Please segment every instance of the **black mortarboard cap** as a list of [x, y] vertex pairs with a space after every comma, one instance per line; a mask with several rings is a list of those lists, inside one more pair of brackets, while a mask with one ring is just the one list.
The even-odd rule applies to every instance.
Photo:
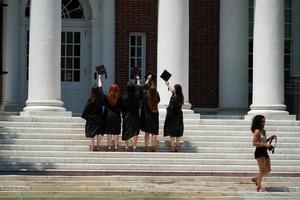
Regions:
[[172, 75], [166, 70], [164, 70], [160, 77], [165, 81], [168, 81]]
[[131, 76], [136, 77], [138, 75], [139, 77], [141, 73], [141, 69], [137, 67], [133, 67], [131, 70]]
[[155, 80], [155, 76], [156, 77], [154, 73], [150, 71], [148, 71], [145, 76], [145, 78], [146, 80], [151, 73], [152, 77], [152, 78], [150, 79]]
[[97, 74], [103, 75], [104, 73], [106, 79], [107, 77], [107, 72], [104, 65], [99, 65], [101, 66], [97, 66], [96, 69]]

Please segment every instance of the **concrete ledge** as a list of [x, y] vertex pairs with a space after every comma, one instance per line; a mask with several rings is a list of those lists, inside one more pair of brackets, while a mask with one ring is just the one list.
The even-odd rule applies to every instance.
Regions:
[[20, 116], [24, 117], [41, 116], [58, 117], [72, 117], [72, 112], [68, 111], [48, 111], [44, 110], [46, 111], [31, 110], [28, 110], [20, 112]]

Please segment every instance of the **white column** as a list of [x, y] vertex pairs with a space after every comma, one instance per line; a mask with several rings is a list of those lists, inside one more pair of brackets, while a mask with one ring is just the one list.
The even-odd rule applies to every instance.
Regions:
[[289, 113], [285, 110], [287, 105], [284, 105], [284, 0], [256, 0], [255, 6], [254, 27], [253, 68], [253, 104], [250, 106], [251, 110], [247, 113], [251, 115], [255, 114], [276, 115], [285, 115]]
[[159, 0], [158, 23], [158, 33], [157, 62], [157, 88], [161, 98], [160, 105], [162, 107], [168, 104], [171, 94], [168, 90], [163, 80], [159, 77], [165, 68], [169, 72], [173, 75], [172, 76], [169, 82], [173, 85], [176, 84], [180, 84], [183, 90], [183, 94], [185, 98], [185, 106], [190, 108], [190, 104], [188, 103], [189, 93], [189, 24], [189, 0]]
[[219, 105], [220, 111], [248, 111], [248, 37], [248, 0], [220, 0], [220, 33], [219, 56]]
[[101, 50], [97, 52], [101, 52], [101, 58], [102, 62], [106, 67], [106, 68], [108, 75], [108, 79], [104, 81], [104, 90], [108, 90], [110, 84], [115, 82], [115, 0], [102, 0], [101, 8], [102, 10], [102, 34], [101, 43], [102, 41]]
[[18, 111], [20, 108], [19, 96], [20, 90], [20, 83], [19, 76], [20, 72], [19, 67], [19, 23], [18, 19], [19, 15], [19, 0], [10, 0], [5, 2], [8, 6], [3, 8], [4, 17], [3, 40], [3, 71], [7, 71], [9, 73], [2, 76], [4, 77], [3, 81], [4, 86], [3, 89], [3, 109], [10, 111]]
[[61, 100], [61, 69], [60, 65], [61, 49], [61, 0], [53, 0], [49, 1], [39, 0], [31, 0], [30, 27], [29, 61], [28, 99], [23, 114], [26, 115], [38, 115], [47, 112], [57, 116], [58, 113], [64, 113], [69, 115], [71, 113], [64, 112], [63, 102]]

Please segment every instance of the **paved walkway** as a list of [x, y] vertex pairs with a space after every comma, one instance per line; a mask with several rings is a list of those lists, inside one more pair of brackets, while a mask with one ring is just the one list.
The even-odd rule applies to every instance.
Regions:
[[55, 199], [75, 200], [84, 199], [126, 199], [141, 200], [160, 199], [164, 200], [179, 199], [226, 199], [230, 200], [243, 199], [300, 199], [300, 177], [287, 177], [273, 176], [265, 178], [263, 184], [266, 188], [267, 192], [256, 192], [256, 186], [250, 181], [250, 177], [214, 176], [42, 176], [20, 175], [2, 175], [0, 178], [0, 199], [10, 200], [15, 199], [29, 200], [44, 199], [42, 200]]

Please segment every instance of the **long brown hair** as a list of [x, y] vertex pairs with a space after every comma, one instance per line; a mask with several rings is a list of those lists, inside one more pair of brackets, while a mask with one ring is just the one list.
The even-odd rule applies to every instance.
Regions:
[[158, 100], [157, 91], [155, 87], [153, 86], [151, 86], [148, 91], [147, 100], [148, 105], [151, 111], [153, 112], [157, 112], [158, 110]]
[[90, 98], [92, 103], [96, 104], [99, 100], [101, 93], [100, 94], [100, 89], [97, 87], [93, 87], [91, 91], [91, 93]]
[[116, 84], [112, 84], [110, 87], [107, 97], [109, 104], [114, 105], [116, 105], [118, 97], [119, 97], [119, 86]]
[[182, 92], [182, 88], [181, 85], [177, 84], [173, 87], [175, 88], [176, 101], [177, 105], [178, 105], [182, 106], [184, 103], [184, 97]]

